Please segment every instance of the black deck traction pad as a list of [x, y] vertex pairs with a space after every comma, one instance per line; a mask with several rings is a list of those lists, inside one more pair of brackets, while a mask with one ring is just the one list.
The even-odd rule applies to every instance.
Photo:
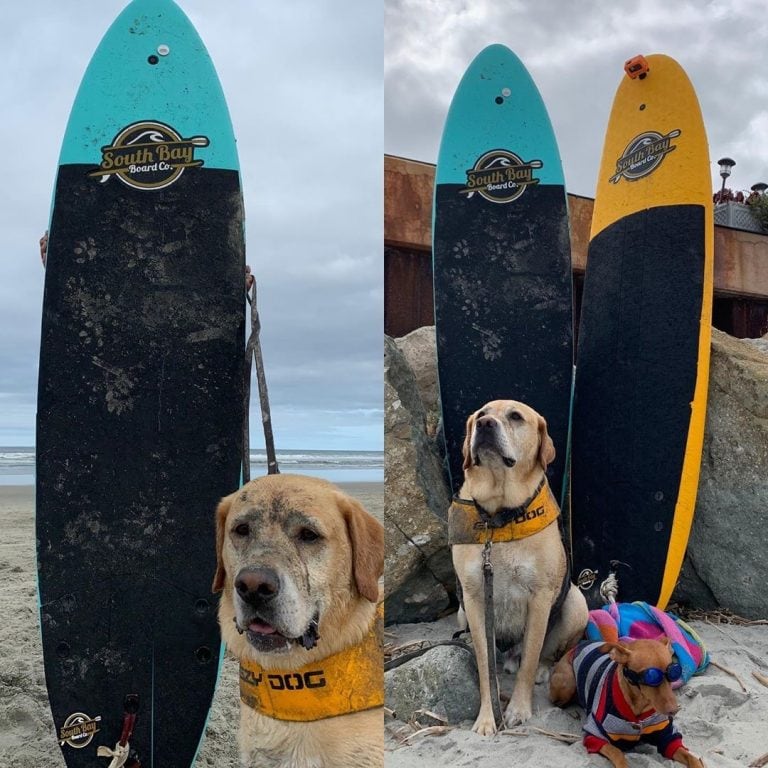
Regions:
[[531, 185], [519, 199], [507, 204], [493, 203], [477, 195], [470, 199], [459, 193], [463, 185], [437, 184], [434, 250], [435, 310], [441, 404], [453, 494], [457, 492], [462, 482], [462, 447], [467, 416], [492, 399], [518, 399], [544, 415], [558, 455], [547, 472], [555, 497], [560, 500], [566, 453], [573, 358], [571, 262], [566, 200], [562, 185]]
[[704, 271], [704, 208], [694, 205], [656, 207], [627, 216], [601, 231], [590, 243], [578, 349], [573, 424], [572, 477], [572, 526], [575, 577], [585, 568], [599, 571], [598, 579], [587, 595], [591, 608], [603, 605], [598, 586], [617, 560], [621, 601], [644, 600], [655, 604], [660, 593], [691, 416], [691, 405], [696, 382]]
[[140, 707], [131, 744], [138, 749], [144, 767], [179, 765], [180, 754], [194, 755], [207, 715], [217, 673], [220, 643], [211, 585], [216, 566], [214, 512], [218, 500], [240, 483], [244, 312], [242, 208], [238, 172], [203, 168], [185, 174], [166, 190], [132, 190], [115, 178], [102, 184], [86, 175], [91, 166], [62, 166], [58, 177], [48, 258], [42, 332], [37, 439], [37, 526], [40, 600], [45, 665], [56, 731], [74, 711], [101, 718], [95, 740], [85, 749], [63, 748], [69, 766], [92, 767], [108, 760], [94, 756], [98, 743], [113, 747], [120, 735], [125, 694], [139, 693]]

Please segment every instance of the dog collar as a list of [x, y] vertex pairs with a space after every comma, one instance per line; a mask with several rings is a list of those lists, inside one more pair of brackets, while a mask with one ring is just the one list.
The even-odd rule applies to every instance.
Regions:
[[250, 659], [240, 661], [240, 700], [259, 713], [278, 720], [300, 722], [308, 722], [362, 711], [382, 706], [384, 702], [383, 691], [383, 602], [377, 608], [375, 621], [365, 638], [357, 645], [297, 669], [265, 669]]
[[536, 533], [547, 527], [558, 518], [560, 511], [547, 483], [543, 478], [532, 497], [521, 506], [513, 508], [502, 508], [495, 515], [491, 515], [474, 500], [468, 500], [455, 497], [449, 509], [448, 524], [450, 544], [483, 544], [487, 541], [494, 543], [523, 539]]

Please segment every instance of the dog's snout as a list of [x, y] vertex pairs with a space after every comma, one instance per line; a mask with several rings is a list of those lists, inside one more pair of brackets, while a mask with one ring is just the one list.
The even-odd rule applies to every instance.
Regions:
[[245, 601], [252, 604], [268, 602], [280, 592], [280, 583], [278, 575], [274, 570], [267, 568], [248, 568], [240, 571], [235, 580], [235, 588], [239, 596]]
[[475, 428], [479, 430], [491, 430], [495, 428], [497, 424], [497, 422], [495, 418], [491, 416], [482, 416], [476, 420]]

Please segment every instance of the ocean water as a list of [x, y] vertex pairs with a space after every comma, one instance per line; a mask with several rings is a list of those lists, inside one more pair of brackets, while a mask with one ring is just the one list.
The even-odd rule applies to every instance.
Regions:
[[[383, 482], [383, 452], [377, 451], [278, 450], [277, 455], [278, 467], [282, 473], [302, 474], [320, 477], [333, 482]], [[0, 447], [0, 485], [35, 485], [35, 449], [31, 447]], [[252, 450], [251, 457], [251, 478], [266, 474], [267, 469], [266, 452], [262, 450]]]

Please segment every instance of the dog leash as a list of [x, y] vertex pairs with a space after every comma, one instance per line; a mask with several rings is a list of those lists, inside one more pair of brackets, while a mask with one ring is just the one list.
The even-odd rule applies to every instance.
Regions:
[[484, 589], [484, 600], [486, 647], [488, 664], [489, 688], [493, 714], [495, 724], [498, 729], [503, 729], [503, 723], [496, 667], [495, 621], [493, 599], [493, 566], [491, 560], [492, 537], [488, 531], [488, 526], [486, 522], [486, 541], [483, 547], [482, 558], [482, 565]]
[[142, 768], [137, 758], [131, 756], [130, 741], [135, 725], [139, 708], [139, 697], [135, 694], [128, 694], [124, 701], [124, 715], [121, 735], [113, 750], [105, 746], [99, 746], [97, 750], [97, 757], [111, 758], [108, 768]]

